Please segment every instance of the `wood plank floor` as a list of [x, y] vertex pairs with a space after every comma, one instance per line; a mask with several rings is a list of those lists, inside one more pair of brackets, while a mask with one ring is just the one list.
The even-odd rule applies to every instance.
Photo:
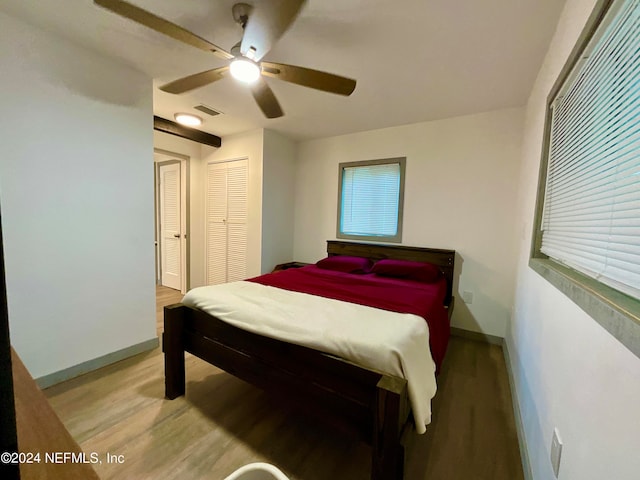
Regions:
[[[192, 356], [187, 355], [187, 395], [169, 402], [163, 398], [163, 361], [161, 351], [156, 349], [47, 389], [46, 394], [55, 410], [84, 451], [124, 456], [124, 463], [103, 463], [94, 467], [102, 479], [222, 479], [242, 465], [255, 461], [264, 461], [278, 465], [293, 480], [364, 480], [369, 478], [369, 448], [355, 439], [347, 438], [323, 425], [280, 407], [273, 399], [251, 386]], [[433, 420], [426, 435], [417, 436], [409, 457], [405, 479], [411, 480], [522, 480], [523, 476], [506, 370], [500, 347], [453, 337], [438, 381], [439, 390], [433, 403]], [[179, 292], [158, 288], [158, 309], [181, 299]]]

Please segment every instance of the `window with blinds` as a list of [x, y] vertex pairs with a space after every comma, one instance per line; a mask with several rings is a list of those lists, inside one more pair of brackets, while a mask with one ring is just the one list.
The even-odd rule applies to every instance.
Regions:
[[550, 258], [640, 300], [640, 0], [615, 1], [573, 68], [551, 99], [551, 119], [548, 142], [546, 186], [540, 227], [541, 235], [539, 250]]
[[339, 168], [339, 190], [337, 238], [401, 242], [402, 218], [402, 208], [404, 188], [404, 182], [405, 158], [396, 158], [359, 162], [340, 163]]

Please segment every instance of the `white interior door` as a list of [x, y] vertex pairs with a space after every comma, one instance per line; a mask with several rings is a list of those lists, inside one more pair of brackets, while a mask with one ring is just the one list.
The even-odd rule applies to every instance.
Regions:
[[181, 248], [181, 182], [180, 173], [181, 169], [180, 162], [159, 165], [160, 187], [159, 202], [160, 216], [161, 281], [162, 285], [180, 290], [182, 282], [181, 259], [182, 255]]

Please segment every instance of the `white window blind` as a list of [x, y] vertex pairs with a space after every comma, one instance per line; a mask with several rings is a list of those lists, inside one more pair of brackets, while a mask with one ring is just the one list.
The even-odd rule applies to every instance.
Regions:
[[583, 57], [553, 101], [546, 191], [542, 222], [542, 253], [629, 295], [640, 299], [640, 0], [622, 0], [590, 43]]
[[345, 166], [342, 171], [339, 234], [369, 237], [396, 237], [399, 233], [399, 219], [401, 176], [401, 166], [399, 162], [357, 166]]

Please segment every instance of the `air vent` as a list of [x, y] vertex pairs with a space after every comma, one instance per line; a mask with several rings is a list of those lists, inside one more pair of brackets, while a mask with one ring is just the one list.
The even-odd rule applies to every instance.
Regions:
[[216, 116], [222, 113], [202, 104], [199, 105], [192, 107], [196, 109], [211, 116]]

